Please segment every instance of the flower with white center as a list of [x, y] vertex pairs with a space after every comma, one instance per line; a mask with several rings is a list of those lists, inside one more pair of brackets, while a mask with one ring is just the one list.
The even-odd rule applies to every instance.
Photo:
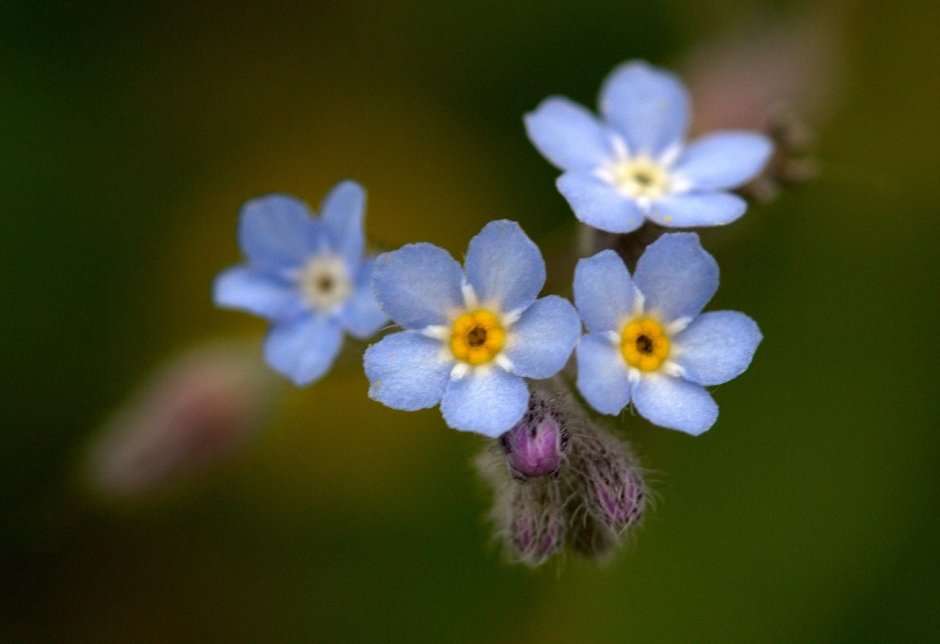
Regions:
[[578, 376], [577, 387], [589, 404], [601, 413], [617, 415], [631, 400], [638, 413], [657, 425], [697, 435], [711, 428], [718, 416], [718, 406], [704, 387], [724, 383], [745, 372], [762, 337], [756, 322], [744, 314], [732, 311], [700, 312], [719, 287], [718, 263], [701, 246], [695, 233], [668, 233], [649, 246], [639, 260], [633, 279], [619, 256], [609, 249], [577, 263], [574, 284], [575, 303], [588, 330], [577, 347]]
[[305, 203], [291, 196], [274, 194], [249, 201], [242, 207], [239, 231], [239, 241], [248, 261], [220, 273], [214, 284], [214, 301], [219, 306], [245, 310], [269, 319], [272, 325], [264, 345], [265, 359], [273, 369], [287, 376], [297, 385], [306, 385], [318, 380], [330, 369], [342, 344], [344, 331], [363, 339], [373, 335], [387, 320], [374, 298], [371, 287], [374, 259], [364, 255], [363, 223], [366, 193], [357, 182], [343, 181], [333, 188], [321, 205], [322, 217], [314, 218]]
[[688, 144], [684, 141], [690, 117], [690, 102], [684, 87], [674, 75], [641, 62], [628, 62], [615, 69], [603, 84], [600, 97], [601, 121], [583, 107], [561, 96], [548, 98], [524, 118], [529, 139], [548, 160], [564, 172], [557, 181], [557, 187], [570, 204], [577, 218], [589, 226], [613, 233], [626, 233], [638, 229], [646, 219], [667, 227], [695, 227], [727, 224], [741, 216], [748, 206], [742, 198], [729, 192], [756, 177], [769, 159], [773, 147], [770, 139], [758, 133], [734, 130], [714, 132]]
[[552, 295], [536, 299], [546, 280], [545, 264], [539, 249], [514, 221], [491, 221], [471, 240], [463, 269], [445, 250], [428, 243], [411, 244], [378, 257], [374, 277], [375, 294], [387, 315], [406, 330], [387, 336], [365, 352], [364, 362], [371, 398], [395, 409], [411, 411], [440, 405], [444, 419], [451, 428], [497, 437], [519, 421], [527, 409], [530, 394], [524, 378], [545, 379], [563, 369], [582, 331], [578, 315], [568, 300]]

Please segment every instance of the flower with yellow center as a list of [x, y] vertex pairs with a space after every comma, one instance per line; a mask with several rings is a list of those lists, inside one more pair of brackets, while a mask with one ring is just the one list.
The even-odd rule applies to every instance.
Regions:
[[440, 405], [445, 422], [452, 428], [496, 437], [514, 427], [529, 406], [528, 379], [551, 378], [565, 366], [580, 336], [581, 325], [574, 307], [565, 299], [552, 295], [537, 297], [545, 282], [545, 264], [540, 252], [515, 221], [501, 220], [488, 223], [470, 242], [463, 267], [444, 249], [425, 243], [410, 244], [378, 257], [373, 284], [385, 312], [404, 330], [390, 334], [367, 349], [364, 358], [365, 371], [370, 383], [369, 397], [395, 409], [414, 410]]
[[626, 194], [636, 199], [651, 200], [659, 198], [669, 191], [671, 180], [667, 169], [662, 165], [645, 156], [641, 156], [630, 159], [624, 159], [617, 162], [609, 172], [610, 181]]
[[588, 332], [577, 346], [578, 375], [577, 386], [584, 399], [600, 413], [615, 415], [632, 403], [637, 413], [655, 424], [697, 435], [707, 430], [717, 420], [718, 407], [705, 387], [724, 383], [745, 371], [762, 336], [756, 324], [748, 316], [732, 311], [700, 312], [718, 287], [718, 266], [693, 233], [665, 234], [644, 251], [632, 276], [617, 253], [609, 249], [577, 263], [574, 286], [575, 301]]

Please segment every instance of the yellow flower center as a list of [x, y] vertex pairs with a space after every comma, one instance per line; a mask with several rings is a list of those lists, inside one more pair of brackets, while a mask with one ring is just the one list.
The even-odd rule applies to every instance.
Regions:
[[657, 370], [665, 360], [669, 353], [670, 341], [661, 324], [649, 318], [643, 318], [626, 323], [621, 332], [621, 338], [620, 347], [622, 355], [629, 366], [648, 372]]
[[449, 346], [453, 354], [457, 359], [473, 365], [479, 365], [491, 361], [501, 350], [505, 342], [505, 331], [498, 317], [492, 312], [485, 310], [477, 310], [465, 313], [459, 316], [453, 324]]
[[656, 198], [661, 196], [667, 191], [669, 184], [669, 175], [662, 167], [646, 157], [639, 157], [622, 162], [614, 166], [613, 173], [615, 184], [632, 197], [639, 197]]

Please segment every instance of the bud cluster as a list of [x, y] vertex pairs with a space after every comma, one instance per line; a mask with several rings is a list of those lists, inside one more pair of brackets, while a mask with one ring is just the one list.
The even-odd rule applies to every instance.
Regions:
[[493, 516], [498, 538], [510, 559], [532, 566], [540, 565], [562, 550], [566, 543], [583, 556], [600, 559], [613, 552], [625, 536], [628, 528], [639, 522], [643, 513], [646, 491], [640, 469], [627, 443], [598, 426], [562, 384], [550, 383], [533, 390], [528, 410], [522, 420], [488, 447], [478, 460], [479, 469], [494, 490], [495, 500]]

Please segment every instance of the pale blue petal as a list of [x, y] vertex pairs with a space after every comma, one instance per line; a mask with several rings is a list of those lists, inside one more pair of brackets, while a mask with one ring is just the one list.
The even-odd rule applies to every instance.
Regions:
[[708, 386], [721, 384], [735, 378], [747, 369], [762, 338], [762, 334], [754, 321], [743, 313], [732, 311], [715, 311], [701, 314], [681, 333], [674, 338], [674, 360], [684, 371], [684, 377], [695, 383]]
[[289, 195], [274, 194], [247, 201], [241, 209], [239, 231], [239, 242], [244, 252], [251, 262], [259, 266], [276, 270], [301, 266], [318, 247], [320, 231], [309, 210], [303, 202]]
[[465, 269], [468, 282], [472, 285], [481, 304], [492, 302], [504, 312], [519, 310], [532, 304], [543, 287], [546, 277], [545, 264], [540, 251], [534, 242], [527, 236], [516, 222], [507, 220], [490, 221], [470, 242], [465, 262]]
[[542, 101], [536, 110], [525, 115], [524, 121], [528, 137], [542, 155], [557, 167], [563, 170], [592, 169], [603, 164], [612, 157], [611, 134], [587, 109], [565, 98], [559, 97], [552, 97]]
[[495, 438], [512, 427], [523, 415], [528, 407], [529, 393], [527, 385], [521, 377], [508, 373], [497, 367], [473, 369], [462, 378], [451, 380], [447, 386], [441, 402], [441, 411], [448, 426], [455, 429], [474, 432]]
[[643, 376], [634, 388], [633, 397], [634, 406], [639, 414], [658, 426], [681, 431], [693, 435], [702, 434], [712, 426], [718, 417], [718, 406], [708, 392], [701, 386], [681, 379], [660, 374]]
[[266, 361], [274, 370], [287, 376], [298, 386], [310, 384], [321, 378], [331, 367], [342, 344], [342, 330], [337, 322], [325, 316], [315, 315], [307, 315], [294, 320], [278, 323], [271, 328], [264, 344], [264, 350]]
[[619, 191], [611, 184], [590, 174], [570, 172], [560, 176], [556, 183], [557, 188], [567, 200], [577, 218], [588, 226], [613, 233], [625, 233], [634, 231], [642, 225], [645, 219], [645, 215], [633, 200]]
[[577, 380], [577, 387], [583, 397], [596, 410], [607, 415], [617, 415], [630, 401], [631, 389], [627, 368], [618, 347], [613, 344], [608, 336], [600, 334], [589, 334], [582, 337], [576, 350], [578, 371]]
[[512, 364], [511, 371], [517, 375], [529, 378], [541, 379], [553, 376], [564, 367], [581, 334], [581, 324], [577, 312], [566, 299], [553, 295], [536, 300], [511, 329], [509, 345], [505, 353]]
[[321, 205], [321, 215], [324, 229], [331, 249], [346, 259], [351, 266], [355, 266], [362, 256], [364, 247], [363, 221], [364, 217], [366, 196], [364, 189], [355, 181], [348, 180], [339, 183], [327, 194]]
[[296, 286], [270, 275], [245, 266], [235, 266], [218, 275], [213, 284], [213, 298], [216, 305], [223, 307], [244, 310], [269, 319], [282, 319], [290, 317], [306, 309], [299, 296]]
[[420, 329], [430, 325], [447, 324], [450, 311], [463, 307], [462, 283], [463, 275], [460, 267], [448, 252], [430, 243], [407, 244], [398, 250], [380, 255], [376, 261], [373, 280], [374, 292], [382, 308], [390, 318], [403, 327]]
[[758, 133], [743, 131], [723, 131], [706, 135], [689, 144], [677, 161], [673, 171], [675, 175], [689, 181], [693, 190], [701, 191], [729, 189], [739, 187], [757, 176], [763, 168], [773, 151], [773, 145], [769, 138]]
[[364, 339], [374, 334], [386, 323], [388, 319], [375, 297], [372, 287], [372, 279], [375, 260], [370, 258], [363, 261], [359, 267], [354, 286], [354, 291], [350, 296], [339, 316], [344, 328], [351, 334], [360, 339]]
[[643, 62], [629, 62], [618, 67], [606, 79], [601, 91], [600, 110], [608, 122], [616, 128], [626, 137], [632, 155], [640, 154], [656, 157], [669, 146], [681, 143], [688, 127], [690, 104], [687, 92], [679, 79], [671, 73], [651, 66]]
[[634, 283], [645, 298], [645, 309], [658, 315], [663, 322], [670, 322], [678, 319], [696, 316], [713, 296], [719, 285], [719, 272], [717, 261], [701, 247], [697, 233], [672, 233], [664, 235], [648, 247], [638, 262], [634, 277]]
[[591, 257], [579, 260], [575, 269], [574, 286], [574, 299], [579, 312], [588, 330], [593, 332], [614, 331], [619, 332], [624, 318], [632, 313], [635, 299], [635, 289], [627, 268], [618, 254], [612, 250], [605, 250]]
[[406, 331], [389, 335], [367, 349], [364, 356], [364, 369], [370, 382], [369, 397], [395, 409], [410, 411], [432, 407], [439, 403], [444, 393], [454, 363], [447, 356], [440, 341], [431, 339], [414, 331]]
[[736, 195], [724, 192], [690, 192], [686, 193], [668, 195], [657, 200], [652, 205], [649, 217], [654, 222], [667, 227], [683, 228], [716, 226], [731, 223], [744, 214], [747, 208], [747, 201]]

